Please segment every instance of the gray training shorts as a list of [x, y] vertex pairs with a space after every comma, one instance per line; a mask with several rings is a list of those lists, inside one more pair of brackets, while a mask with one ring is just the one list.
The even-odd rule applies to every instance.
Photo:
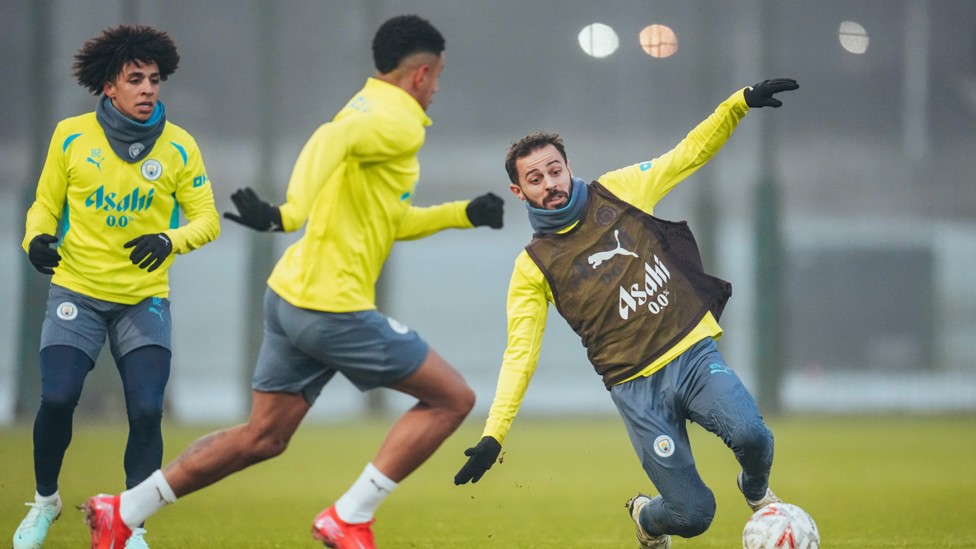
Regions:
[[309, 404], [313, 404], [323, 388], [337, 371], [362, 391], [394, 384], [410, 376], [420, 367], [428, 353], [428, 344], [412, 329], [374, 310], [340, 313], [332, 313], [299, 308], [288, 303], [269, 288], [264, 297], [264, 335], [252, 383], [253, 390], [264, 392], [301, 393]]
[[148, 297], [133, 305], [122, 304], [96, 299], [52, 283], [49, 291], [45, 317], [42, 325], [40, 349], [60, 345], [76, 348], [86, 353], [95, 362], [108, 336], [112, 355], [115, 360], [138, 348], [155, 344], [171, 351], [171, 320], [169, 299], [157, 297]]

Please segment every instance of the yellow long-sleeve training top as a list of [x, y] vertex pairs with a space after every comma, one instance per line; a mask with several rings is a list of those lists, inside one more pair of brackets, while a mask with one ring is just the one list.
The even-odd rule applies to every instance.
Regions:
[[[537, 366], [550, 303], [554, 303], [552, 291], [545, 277], [524, 249], [516, 259], [507, 297], [508, 339], [497, 383], [496, 391], [483, 434], [503, 442], [519, 409], [530, 381]], [[599, 177], [598, 181], [619, 198], [653, 216], [653, 208], [668, 192], [712, 158], [724, 144], [749, 109], [740, 90], [719, 105], [713, 113], [690, 132], [676, 147], [657, 158], [609, 172]], [[719, 338], [723, 330], [710, 312], [686, 337], [636, 375], [624, 381], [651, 374], [664, 366], [699, 341], [707, 337]]]
[[[198, 146], [190, 134], [176, 125], [167, 121], [152, 150], [143, 160], [133, 163], [125, 162], [113, 152], [94, 112], [62, 120], [55, 129], [37, 187], [35, 201], [27, 213], [25, 235], [22, 246], [26, 252], [31, 240], [40, 233], [55, 235], [60, 223], [61, 239], [57, 247], [62, 258], [52, 278], [53, 283], [91, 297], [121, 304], [135, 304], [147, 297], [169, 297], [168, 270], [175, 254], [170, 255], [157, 270], [148, 272], [129, 261], [130, 250], [122, 245], [140, 235], [164, 232], [170, 239], [176, 254], [186, 253], [216, 239], [220, 229], [211, 186]], [[179, 227], [181, 208], [189, 222]]]
[[305, 234], [285, 251], [269, 278], [268, 286], [289, 303], [297, 307], [328, 312], [347, 312], [375, 309], [375, 283], [395, 241], [421, 238], [447, 228], [472, 228], [466, 213], [467, 200], [451, 202], [429, 207], [414, 207], [412, 201], [420, 172], [417, 154], [424, 143], [426, 128], [432, 123], [418, 102], [403, 89], [375, 78], [369, 78], [364, 86], [333, 119], [316, 130], [299, 155], [289, 182], [286, 201], [280, 208], [284, 230], [293, 231], [305, 226]]

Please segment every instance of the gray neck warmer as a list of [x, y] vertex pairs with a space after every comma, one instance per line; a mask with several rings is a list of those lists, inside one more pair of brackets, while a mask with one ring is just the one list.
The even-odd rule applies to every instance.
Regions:
[[165, 126], [165, 108], [162, 102], [157, 101], [153, 114], [145, 123], [138, 122], [127, 117], [118, 111], [107, 96], [103, 96], [96, 105], [96, 118], [105, 133], [113, 151], [123, 160], [130, 163], [138, 162], [148, 155]]
[[573, 177], [572, 182], [572, 189], [569, 202], [562, 208], [554, 210], [549, 210], [537, 208], [525, 202], [529, 215], [529, 221], [535, 232], [543, 234], [557, 233], [578, 220], [588, 197], [588, 185], [581, 179]]

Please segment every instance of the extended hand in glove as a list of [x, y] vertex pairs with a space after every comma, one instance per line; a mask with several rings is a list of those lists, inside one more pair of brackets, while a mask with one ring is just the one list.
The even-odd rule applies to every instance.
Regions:
[[498, 457], [501, 449], [500, 443], [494, 438], [490, 436], [484, 436], [476, 446], [467, 449], [464, 453], [469, 458], [465, 465], [459, 470], [454, 479], [454, 483], [457, 485], [465, 484], [469, 481], [476, 483], [494, 463]]
[[750, 108], [759, 108], [767, 106], [777, 108], [783, 105], [781, 101], [773, 97], [774, 94], [786, 91], [796, 90], [799, 86], [795, 80], [787, 78], [776, 78], [778, 79], [766, 80], [745, 89], [744, 92], [745, 101]]
[[494, 194], [489, 192], [470, 201], [466, 208], [466, 213], [469, 219], [474, 226], [488, 226], [495, 229], [500, 229], [503, 225], [503, 209], [504, 203], [503, 199]]
[[266, 232], [283, 231], [281, 215], [279, 208], [275, 207], [259, 198], [250, 187], [237, 190], [230, 196], [240, 215], [226, 212], [222, 215], [226, 218], [256, 230]]
[[28, 256], [30, 261], [37, 271], [43, 274], [54, 275], [53, 268], [58, 266], [61, 259], [60, 255], [56, 249], [50, 246], [57, 242], [58, 238], [52, 235], [42, 233], [35, 236], [30, 242], [28, 246]]
[[163, 233], [154, 233], [140, 236], [123, 244], [124, 248], [133, 248], [130, 257], [132, 263], [150, 272], [154, 271], [162, 264], [172, 251], [172, 243], [167, 235]]

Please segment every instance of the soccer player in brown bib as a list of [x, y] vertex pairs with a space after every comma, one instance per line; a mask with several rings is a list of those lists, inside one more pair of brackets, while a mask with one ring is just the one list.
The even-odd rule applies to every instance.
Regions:
[[731, 293], [730, 283], [705, 273], [695, 240], [686, 223], [654, 218], [653, 208], [667, 193], [715, 155], [751, 108], [782, 106], [775, 94], [799, 88], [793, 79], [773, 79], [736, 91], [674, 148], [655, 159], [614, 170], [588, 184], [572, 174], [563, 141], [556, 133], [533, 133], [513, 143], [504, 159], [512, 193], [525, 202], [535, 235], [515, 262], [508, 295], [508, 339], [493, 402], [481, 442], [465, 451], [468, 460], [455, 477], [455, 483], [477, 482], [496, 460], [536, 368], [550, 301], [581, 339], [596, 373], [600, 375], [624, 422], [635, 451], [659, 496], [636, 495], [627, 502], [641, 548], [670, 548], [672, 535], [692, 537], [707, 531], [716, 510], [715, 498], [696, 470], [685, 424], [689, 419], [720, 437], [733, 451], [742, 468], [737, 483], [753, 511], [779, 499], [767, 487], [773, 456], [773, 439], [751, 395], [722, 357], [714, 341], [723, 333], [717, 321]]

